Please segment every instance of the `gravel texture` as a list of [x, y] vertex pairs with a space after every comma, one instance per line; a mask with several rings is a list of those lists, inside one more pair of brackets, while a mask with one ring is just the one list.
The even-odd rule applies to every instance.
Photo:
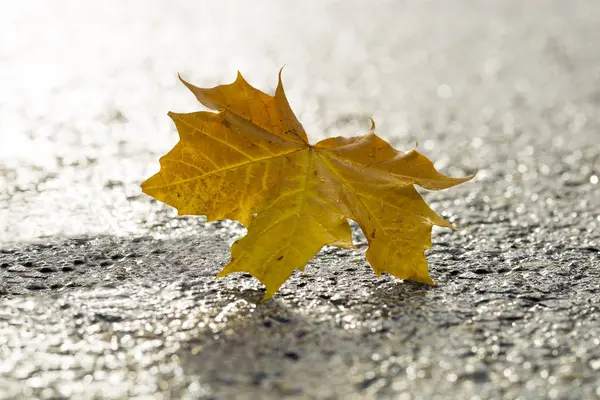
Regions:
[[[565, 399], [600, 399], [600, 46], [600, 2], [592, 0], [472, 1], [346, 1], [268, 2], [110, 1], [94, 3], [25, 1], [5, 5], [0, 16], [0, 398], [70, 398], [213, 399], [222, 398]], [[201, 87], [233, 81], [237, 68], [257, 87], [272, 91], [282, 64], [285, 84], [292, 106], [313, 140], [367, 131], [371, 115], [377, 122], [378, 134], [403, 150], [417, 145], [444, 172], [459, 177], [479, 170], [475, 180], [443, 192], [423, 192], [431, 207], [463, 230], [435, 229], [428, 259], [437, 288], [375, 276], [364, 260], [364, 247], [354, 251], [324, 248], [302, 273], [295, 273], [272, 300], [262, 303], [263, 287], [247, 274], [213, 279], [229, 257], [229, 243], [244, 234], [243, 226], [227, 221], [208, 223], [201, 217], [184, 217], [142, 194], [138, 184], [158, 170], [158, 160], [178, 139], [166, 111], [186, 112], [200, 109], [195, 100], [177, 80], [177, 72]]]

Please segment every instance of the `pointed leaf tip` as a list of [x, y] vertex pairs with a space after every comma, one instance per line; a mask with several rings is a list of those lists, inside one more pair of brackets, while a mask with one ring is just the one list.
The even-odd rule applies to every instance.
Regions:
[[233, 82], [235, 83], [239, 81], [240, 82], [247, 82], [240, 71], [239, 70], [237, 71], [236, 80]]
[[276, 292], [271, 292], [267, 290], [264, 295], [262, 299], [261, 298], [261, 303], [271, 299], [275, 293]]
[[189, 87], [190, 85], [186, 80], [185, 81], [179, 72], [177, 75], [179, 80], [186, 86]]
[[373, 118], [369, 116], [371, 124], [370, 131], [374, 133], [375, 132], [376, 124]]
[[282, 80], [282, 72], [285, 67], [286, 67], [286, 64], [284, 64], [280, 69], [278, 75], [278, 79], [280, 83]]
[[281, 89], [283, 92], [282, 74], [282, 72], [284, 68], [286, 65], [284, 64], [280, 69], [278, 75], [278, 80], [277, 89]]
[[188, 82], [178, 73], [178, 78], [190, 91], [196, 95], [195, 91], [196, 87], [190, 83]]

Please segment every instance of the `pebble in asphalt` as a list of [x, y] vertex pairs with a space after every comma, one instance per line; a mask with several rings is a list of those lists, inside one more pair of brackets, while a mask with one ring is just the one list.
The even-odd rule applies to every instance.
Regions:
[[[593, 39], [600, 36], [600, 3], [594, 1], [464, 2], [444, 2], [183, 2], [110, 1], [84, 5], [66, 1], [13, 3], [0, 14], [0, 340], [0, 397], [5, 398], [324, 398], [592, 398], [600, 396], [600, 185], [600, 49]], [[246, 273], [219, 280], [212, 279], [229, 257], [228, 244], [245, 232], [238, 224], [228, 221], [209, 223], [199, 217], [177, 217], [175, 211], [142, 195], [138, 184], [158, 168], [157, 159], [177, 141], [166, 111], [197, 111], [197, 103], [176, 80], [176, 72], [203, 87], [232, 81], [238, 68], [257, 87], [273, 90], [278, 69], [285, 63], [284, 81], [291, 103], [313, 140], [365, 131], [373, 115], [380, 135], [403, 150], [418, 144], [442, 171], [459, 177], [479, 170], [476, 180], [447, 191], [423, 193], [433, 208], [464, 230], [456, 232], [435, 229], [429, 263], [437, 288], [374, 277], [361, 252], [325, 248], [302, 273], [296, 273], [272, 300], [261, 304], [262, 287]]]

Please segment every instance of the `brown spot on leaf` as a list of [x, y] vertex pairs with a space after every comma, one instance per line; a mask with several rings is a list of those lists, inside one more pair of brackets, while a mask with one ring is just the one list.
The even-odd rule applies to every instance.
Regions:
[[371, 239], [375, 239], [376, 234], [376, 230], [375, 228], [371, 234]]
[[232, 125], [231, 124], [229, 121], [225, 120], [223, 120], [222, 123], [224, 127], [228, 128]]
[[284, 255], [280, 256], [275, 260], [280, 261], [285, 257], [283, 256]]

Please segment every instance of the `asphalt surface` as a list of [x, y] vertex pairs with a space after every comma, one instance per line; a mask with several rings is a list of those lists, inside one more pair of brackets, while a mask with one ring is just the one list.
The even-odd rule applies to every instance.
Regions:
[[[93, 398], [204, 399], [219, 398], [583, 399], [600, 398], [600, 95], [600, 1], [405, 1], [213, 2], [112, 1], [95, 3], [26, 1], [2, 5], [0, 16], [0, 398]], [[249, 274], [213, 279], [229, 257], [229, 244], [245, 232], [233, 221], [206, 223], [202, 217], [176, 217], [176, 211], [143, 196], [138, 184], [158, 170], [158, 160], [178, 139], [166, 112], [198, 111], [198, 103], [177, 80], [177, 72], [200, 87], [232, 82], [238, 68], [254, 86], [273, 91], [279, 68], [286, 63], [284, 82], [291, 104], [312, 140], [367, 131], [371, 115], [377, 122], [378, 134], [403, 150], [417, 145], [445, 173], [461, 177], [478, 170], [477, 179], [447, 191], [423, 193], [432, 208], [463, 229], [456, 233], [436, 228], [428, 258], [437, 287], [402, 282], [388, 276], [376, 278], [364, 260], [364, 250], [346, 251], [326, 247], [302, 273], [296, 273], [271, 300], [261, 303], [263, 289]]]

